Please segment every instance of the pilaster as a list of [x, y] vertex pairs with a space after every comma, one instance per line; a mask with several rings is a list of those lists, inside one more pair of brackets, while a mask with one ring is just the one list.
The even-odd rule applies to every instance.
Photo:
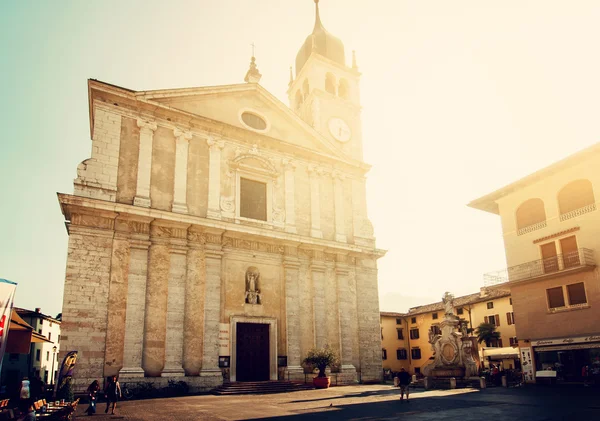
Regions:
[[341, 368], [342, 372], [355, 372], [356, 370], [352, 362], [353, 358], [353, 328], [352, 318], [354, 313], [352, 308], [355, 302], [351, 289], [349, 274], [350, 269], [347, 263], [347, 255], [339, 253], [336, 256], [336, 262], [335, 269], [338, 289], [340, 328]]
[[213, 219], [221, 219], [220, 201], [221, 191], [221, 151], [224, 146], [224, 142], [215, 140], [211, 136], [206, 140], [209, 147], [209, 175], [208, 200], [207, 217]]
[[290, 245], [284, 246], [284, 255], [282, 264], [284, 269], [285, 285], [285, 291], [287, 346], [287, 361], [288, 365], [286, 369], [287, 373], [286, 379], [303, 378], [303, 369], [301, 365], [302, 358], [301, 353], [301, 345], [300, 326], [301, 320], [299, 300], [300, 300], [299, 285], [299, 272], [300, 262], [298, 258], [298, 250], [296, 246]]
[[335, 235], [336, 241], [346, 243], [347, 239], [345, 232], [345, 218], [344, 209], [343, 186], [343, 182], [344, 176], [340, 173], [338, 171], [334, 171], [332, 175], [334, 182], [334, 196], [335, 218]]
[[285, 187], [285, 213], [286, 217], [285, 222], [285, 231], [291, 233], [296, 233], [295, 212], [295, 173], [296, 165], [293, 161], [286, 159], [283, 160]]
[[187, 200], [187, 181], [188, 159], [189, 142], [192, 138], [192, 133], [189, 131], [184, 131], [178, 128], [174, 128], [174, 133], [176, 144], [175, 164], [174, 185], [174, 198], [172, 207], [172, 211], [178, 213], [188, 213]]
[[151, 202], [150, 197], [151, 167], [152, 165], [152, 148], [154, 131], [158, 128], [156, 123], [138, 119], [137, 124], [140, 129], [140, 140], [138, 160], [138, 168], [136, 192], [133, 204], [136, 206], [146, 207], [150, 207]]
[[327, 328], [326, 311], [327, 309], [325, 301], [325, 272], [326, 268], [324, 260], [324, 254], [322, 250], [312, 250], [312, 256], [311, 263], [309, 268], [311, 276], [313, 289], [312, 293], [313, 299], [313, 304], [314, 318], [313, 316], [314, 326], [315, 344], [317, 348], [323, 348], [327, 343]]
[[320, 193], [319, 189], [320, 177], [322, 174], [322, 169], [313, 165], [309, 165], [308, 169], [310, 182], [311, 222], [311, 236], [317, 238], [324, 238], [321, 229], [320, 202]]

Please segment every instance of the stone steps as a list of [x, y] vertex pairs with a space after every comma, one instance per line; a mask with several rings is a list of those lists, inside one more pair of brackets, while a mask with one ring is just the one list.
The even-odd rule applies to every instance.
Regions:
[[257, 394], [261, 394], [284, 393], [297, 391], [314, 389], [313, 385], [307, 383], [288, 381], [264, 381], [262, 382], [243, 382], [225, 383], [212, 391], [213, 394], [218, 395], [234, 395]]

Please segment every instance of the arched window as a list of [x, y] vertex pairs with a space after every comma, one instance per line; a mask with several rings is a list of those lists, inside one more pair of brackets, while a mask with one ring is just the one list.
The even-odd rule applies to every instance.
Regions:
[[330, 73], [327, 73], [325, 81], [325, 90], [329, 93], [330, 93], [334, 95], [336, 94], [336, 87], [335, 89], [336, 84], [336, 80], [334, 75]]
[[303, 98], [302, 94], [300, 90], [299, 90], [296, 92], [295, 99], [296, 108], [299, 109], [303, 102]]
[[582, 179], [571, 182], [561, 189], [558, 194], [558, 198], [559, 210], [561, 215], [595, 204], [595, 200], [592, 185], [590, 181], [586, 179]]
[[309, 83], [307, 79], [306, 78], [303, 82], [303, 90], [304, 98], [308, 98], [307, 97], [309, 94], [310, 90]]
[[348, 83], [345, 79], [341, 79], [339, 85], [338, 91], [338, 95], [340, 98], [347, 99], [349, 98], [349, 88]]
[[[537, 197], [526, 201], [520, 205], [516, 212], [517, 229], [520, 231], [524, 229], [546, 221], [546, 215], [543, 201]], [[527, 232], [534, 230], [534, 228], [526, 231]], [[519, 232], [520, 235], [525, 232]]]

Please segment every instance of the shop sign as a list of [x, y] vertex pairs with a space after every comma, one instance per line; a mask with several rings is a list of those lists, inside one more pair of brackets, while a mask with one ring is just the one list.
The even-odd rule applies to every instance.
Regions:
[[532, 356], [532, 349], [529, 347], [525, 348], [520, 348], [521, 356], [521, 364], [525, 382], [529, 382], [534, 380], [533, 374], [534, 370]]
[[600, 335], [593, 335], [591, 336], [579, 337], [565, 338], [555, 339], [541, 340], [537, 340], [531, 341], [532, 346], [558, 345], [561, 345], [575, 343], [582, 343], [595, 342], [600, 341]]
[[219, 326], [218, 344], [219, 346], [219, 356], [230, 356], [230, 348], [229, 344], [230, 334], [230, 327], [228, 323], [220, 323]]

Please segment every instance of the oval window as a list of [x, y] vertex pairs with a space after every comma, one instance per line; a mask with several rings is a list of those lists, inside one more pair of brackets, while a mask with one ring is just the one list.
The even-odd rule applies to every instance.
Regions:
[[253, 113], [249, 112], [243, 112], [241, 116], [244, 123], [250, 127], [257, 130], [264, 130], [267, 128], [267, 124], [265, 120], [261, 117]]

